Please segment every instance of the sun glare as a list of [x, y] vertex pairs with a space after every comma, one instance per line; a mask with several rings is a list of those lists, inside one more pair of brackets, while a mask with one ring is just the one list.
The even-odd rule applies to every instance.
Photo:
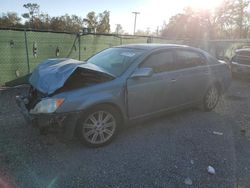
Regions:
[[[182, 13], [185, 8], [190, 7], [195, 10], [209, 10], [213, 11], [214, 9], [220, 5], [223, 0], [209, 0], [205, 1], [201, 0], [173, 0], [175, 1], [169, 0], [141, 0], [142, 4], [134, 9], [133, 10], [133, 11], [137, 11], [141, 13], [137, 16], [137, 25], [136, 29], [144, 30], [145, 31], [149, 29], [152, 33], [153, 32], [157, 30], [162, 28], [161, 27], [164, 21], [168, 22], [168, 19], [175, 15], [179, 13]], [[119, 20], [127, 20], [122, 23], [124, 29], [130, 32], [133, 32], [131, 26], [133, 25], [134, 15], [133, 15], [129, 12], [125, 17], [125, 15], [115, 18], [111, 18], [116, 21], [113, 22], [115, 23], [119, 23]], [[127, 19], [128, 16], [130, 16], [130, 19]]]
[[[190, 7], [196, 9], [213, 9], [217, 7], [222, 1], [223, 0], [209, 0], [205, 1], [201, 0], [177, 0], [173, 1], [163, 0], [150, 0], [148, 1], [150, 5], [156, 8], [156, 7], [161, 8], [159, 9], [165, 8], [166, 11], [168, 11], [168, 9], [177, 9], [185, 7]], [[157, 12], [157, 9], [156, 10]]]
[[221, 2], [221, 0], [211, 0], [207, 1], [197, 0], [186, 0], [185, 3], [189, 4], [187, 5], [195, 9], [213, 9], [217, 7]]

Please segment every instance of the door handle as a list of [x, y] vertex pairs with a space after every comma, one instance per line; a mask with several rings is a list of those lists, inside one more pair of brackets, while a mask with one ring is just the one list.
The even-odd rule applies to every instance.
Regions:
[[176, 79], [171, 79], [171, 82], [176, 82]]

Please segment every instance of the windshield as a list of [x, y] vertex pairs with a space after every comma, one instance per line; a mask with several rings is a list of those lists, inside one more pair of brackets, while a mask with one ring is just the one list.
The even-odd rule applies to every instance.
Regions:
[[90, 63], [98, 66], [104, 69], [108, 72], [116, 76], [120, 76], [131, 64], [131, 63], [144, 52], [143, 50], [124, 48], [109, 48], [95, 55], [89, 59], [88, 58], [87, 63]]

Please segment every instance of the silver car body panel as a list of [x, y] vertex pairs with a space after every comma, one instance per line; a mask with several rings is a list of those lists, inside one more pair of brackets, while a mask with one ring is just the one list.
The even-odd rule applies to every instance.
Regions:
[[[129, 68], [120, 76], [109, 81], [85, 87], [59, 93], [51, 96], [51, 98], [65, 98], [65, 100], [61, 106], [56, 110], [55, 114], [84, 111], [96, 105], [105, 104], [109, 104], [115, 106], [120, 112], [125, 121], [148, 116], [168, 110], [173, 110], [180, 107], [197, 103], [203, 100], [203, 97], [208, 88], [212, 84], [218, 83], [221, 87], [221, 92], [223, 92], [229, 87], [231, 79], [231, 74], [226, 64], [214, 60], [210, 63], [208, 59], [208, 54], [198, 49], [185, 46], [171, 45], [146, 45], [132, 45], [120, 46], [123, 48], [137, 48], [146, 49], [145, 53], [143, 54], [131, 64]], [[150, 77], [144, 77], [135, 79], [130, 77], [139, 66], [145, 58], [149, 56], [154, 52], [163, 49], [190, 49], [202, 54], [207, 60], [208, 64], [174, 71], [163, 72], [154, 74]]]

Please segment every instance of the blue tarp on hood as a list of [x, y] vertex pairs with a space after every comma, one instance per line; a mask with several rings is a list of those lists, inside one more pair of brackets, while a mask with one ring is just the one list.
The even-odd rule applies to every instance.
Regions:
[[80, 61], [72, 59], [64, 58], [60, 58], [62, 59], [49, 59], [44, 61], [37, 66], [34, 70], [29, 80], [30, 84], [35, 88], [41, 92], [47, 94], [51, 94], [63, 86], [66, 81], [70, 76], [78, 67], [108, 74], [111, 76], [109, 73], [99, 67], [98, 67], [93, 64], [89, 64], [83, 61]]

